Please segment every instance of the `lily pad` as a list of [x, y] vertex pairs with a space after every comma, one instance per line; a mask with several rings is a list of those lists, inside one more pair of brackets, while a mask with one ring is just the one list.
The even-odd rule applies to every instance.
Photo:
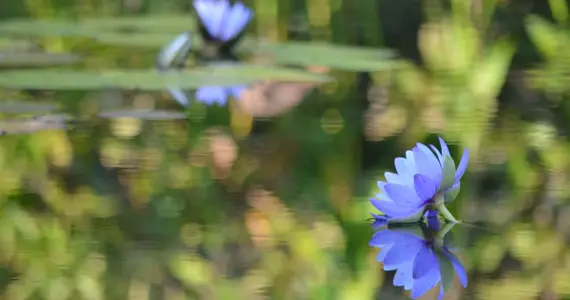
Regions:
[[[97, 42], [108, 45], [128, 47], [146, 48], [153, 49], [157, 49], [162, 47], [173, 40], [176, 36], [176, 34], [162, 33], [131, 33], [109, 32], [105, 32], [96, 35], [94, 38]], [[195, 35], [192, 35], [192, 43], [193, 47], [199, 47], [202, 43], [201, 39], [195, 37]]]
[[[181, 30], [175, 33], [157, 32], [136, 32], [132, 33], [116, 32], [100, 32], [92, 37], [98, 42], [107, 45], [129, 47], [135, 47], [149, 49], [158, 49], [170, 42], [178, 35], [183, 32], [190, 32], [192, 41], [191, 44], [193, 49], [200, 49], [205, 45], [200, 35], [195, 32], [197, 31], [185, 30]], [[235, 47], [233, 52], [242, 53], [247, 53], [251, 52], [256, 48], [257, 42], [253, 39], [245, 37]]]
[[318, 66], [329, 67], [334, 69], [352, 71], [376, 71], [396, 67], [395, 55], [392, 51], [384, 49], [357, 47], [320, 43], [312, 43], [290, 42], [288, 43], [274, 43], [260, 44], [254, 51], [260, 54], [264, 54], [270, 57], [277, 63], [304, 66]]
[[105, 118], [133, 118], [149, 120], [165, 120], [186, 119], [186, 115], [184, 113], [176, 111], [152, 110], [122, 110], [118, 111], [113, 111], [103, 112], [99, 114], [100, 117]]
[[62, 120], [58, 119], [40, 118], [32, 118], [28, 119], [18, 119], [4, 120], [0, 121], [0, 135], [15, 134], [20, 134], [31, 133], [36, 132], [41, 130], [60, 129], [66, 128], [66, 123]]
[[196, 26], [192, 15], [156, 15], [158, 16], [124, 17], [92, 18], [75, 21], [73, 20], [61, 20], [45, 19], [41, 20], [33, 19], [15, 19], [8, 21], [0, 22], [0, 34], [8, 35], [38, 37], [49, 36], [83, 36], [92, 37], [105, 32], [121, 31], [128, 32], [159, 32], [176, 34], [185, 31], [194, 30]]
[[21, 40], [4, 38], [0, 38], [0, 53], [10, 53], [22, 51], [27, 51], [38, 48], [37, 47], [37, 46], [34, 42], [27, 40]]
[[78, 22], [55, 20], [42, 20], [20, 19], [16, 19], [10, 21], [0, 22], [0, 35], [15, 36], [40, 37], [51, 36], [94, 36], [98, 32], [91, 28], [85, 28]]
[[0, 113], [14, 114], [23, 113], [31, 113], [48, 112], [53, 111], [58, 109], [58, 106], [56, 104], [42, 103], [37, 102], [11, 101], [5, 102], [0, 102]]
[[126, 89], [161, 90], [169, 88], [188, 89], [195, 89], [202, 86], [224, 86], [247, 85], [259, 80], [276, 80], [310, 82], [323, 82], [330, 81], [329, 77], [291, 68], [269, 67], [246, 65], [225, 65], [221, 66], [207, 66], [190, 70], [161, 72], [154, 70], [109, 70], [97, 72], [93, 71], [61, 70], [9, 70], [0, 72], [0, 87], [11, 88], [80, 90], [87, 89], [119, 88]]
[[14, 52], [12, 53], [0, 53], [0, 67], [34, 67], [57, 66], [73, 64], [82, 60], [81, 56], [69, 53], [60, 53], [22, 52]]
[[91, 18], [82, 20], [80, 23], [84, 28], [91, 28], [100, 31], [120, 31], [158, 33], [168, 33], [177, 34], [184, 31], [191, 31], [196, 29], [196, 23], [193, 14], [169, 15], [156, 15], [136, 16], [120, 17], [98, 18]]
[[330, 76], [322, 74], [317, 74], [295, 68], [282, 67], [266, 65], [255, 65], [241, 64], [230, 62], [214, 62], [202, 67], [195, 69], [213, 76], [221, 76], [238, 77], [251, 82], [259, 80], [267, 80], [301, 82], [314, 82], [319, 83], [328, 82], [332, 80]]

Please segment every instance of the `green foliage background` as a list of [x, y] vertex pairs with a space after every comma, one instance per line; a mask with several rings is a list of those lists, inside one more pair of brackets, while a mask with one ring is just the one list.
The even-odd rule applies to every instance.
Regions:
[[[256, 119], [233, 104], [227, 108], [192, 105], [183, 119], [155, 121], [138, 118], [98, 118], [97, 112], [128, 107], [183, 111], [148, 74], [135, 84], [119, 71], [152, 69], [158, 49], [183, 30], [195, 30], [190, 1], [166, 0], [9, 0], [0, 2], [0, 100], [39, 101], [52, 104], [73, 119], [66, 131], [41, 122], [21, 130], [34, 132], [0, 136], [0, 283], [2, 299], [405, 299], [405, 295], [391, 284], [391, 275], [383, 272], [368, 241], [373, 231], [366, 220], [373, 209], [368, 202], [384, 172], [393, 170], [393, 159], [418, 142], [435, 142], [438, 134], [450, 142], [455, 158], [468, 146], [472, 157], [460, 194], [452, 209], [457, 217], [478, 225], [455, 228], [470, 281], [465, 291], [456, 285], [447, 299], [563, 299], [570, 297], [569, 241], [570, 233], [570, 157], [568, 83], [570, 32], [566, 1], [430, 0], [426, 1], [398, 0], [248, 0], [256, 15], [237, 51], [250, 64], [269, 58], [271, 67], [230, 73], [225, 80], [290, 80], [288, 76], [321, 83], [297, 107], [269, 119]], [[62, 69], [104, 74], [112, 69], [116, 80], [74, 77], [61, 81]], [[281, 65], [328, 68], [327, 77], [281, 70]], [[193, 67], [188, 72], [196, 81], [205, 78]], [[16, 115], [20, 121], [34, 115], [27, 112]], [[304, 48], [302, 40], [321, 43]], [[125, 90], [131, 83], [141, 91]], [[425, 297], [437, 297], [434, 290]]]

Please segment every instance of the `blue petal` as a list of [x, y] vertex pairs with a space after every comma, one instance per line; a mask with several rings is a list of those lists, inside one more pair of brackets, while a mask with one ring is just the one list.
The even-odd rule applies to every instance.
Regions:
[[438, 267], [438, 263], [437, 258], [435, 254], [431, 248], [425, 245], [419, 252], [416, 257], [414, 261], [413, 274], [413, 279], [418, 279], [423, 277], [430, 273], [434, 268], [437, 269]]
[[[411, 186], [413, 183], [413, 174], [414, 176], [413, 162], [410, 162], [409, 159], [399, 157], [395, 159], [395, 166], [400, 180], [403, 184]], [[412, 169], [410, 167], [411, 165]]]
[[425, 276], [414, 281], [414, 285], [412, 289], [412, 298], [416, 299], [426, 293], [431, 289], [439, 282], [441, 278], [439, 272], [439, 268], [434, 269]]
[[221, 87], [209, 86], [201, 87], [196, 91], [196, 97], [197, 101], [202, 102], [208, 105], [211, 105], [217, 103], [223, 106], [226, 102], [227, 95], [225, 89]]
[[437, 190], [437, 186], [435, 182], [433, 180], [426, 176], [420, 174], [416, 174], [414, 177], [414, 186], [417, 196], [423, 201], [429, 200], [429, 199], [433, 198]]
[[389, 266], [392, 265], [397, 265], [413, 260], [424, 245], [424, 241], [414, 237], [406, 235], [402, 235], [402, 238], [396, 243], [394, 245], [390, 251], [389, 251], [384, 260], [384, 264]]
[[394, 245], [390, 244], [389, 245], [385, 245], [381, 247], [381, 251], [378, 254], [376, 258], [377, 261], [379, 262], [383, 262], [385, 258], [386, 255], [392, 247]]
[[233, 98], [237, 100], [241, 99], [241, 94], [242, 96], [243, 91], [247, 89], [247, 87], [243, 86], [235, 86], [230, 88], [230, 92]]
[[425, 145], [418, 143], [413, 151], [415, 160], [416, 170], [419, 174], [425, 175], [429, 177], [433, 180], [439, 185], [441, 179], [441, 175], [442, 169], [440, 164], [434, 154]]
[[375, 197], [378, 199], [387, 200], [391, 202], [393, 202], [391, 198], [388, 195], [385, 189], [385, 187], [388, 183], [383, 181], [379, 181], [378, 180], [377, 185], [380, 190], [380, 193], [375, 194]]
[[219, 39], [220, 32], [222, 24], [224, 20], [225, 15], [229, 8], [229, 4], [228, 0], [194, 0], [193, 4], [196, 11], [198, 15], [205, 27], [209, 34], [214, 37]]
[[401, 157], [399, 157], [395, 159], [395, 164], [396, 170], [399, 175], [407, 174], [409, 171], [406, 165], [406, 159]]
[[425, 213], [424, 217], [428, 226], [428, 228], [434, 231], [439, 231], [441, 226], [440, 220], [439, 220], [438, 216], [438, 212], [435, 210], [429, 210]]
[[371, 239], [369, 243], [370, 246], [379, 247], [386, 245], [390, 245], [395, 243], [399, 240], [400, 236], [399, 234], [392, 231], [388, 229], [386, 229], [375, 233]]
[[413, 282], [414, 280], [412, 276], [413, 266], [413, 261], [409, 261], [400, 265], [395, 274], [393, 280], [393, 285], [396, 286], [413, 286]]
[[398, 218], [409, 215], [409, 210], [402, 210], [405, 208], [400, 207], [396, 204], [393, 202], [384, 200], [380, 200], [372, 198], [371, 197], [370, 201], [375, 207], [377, 209], [385, 214], [390, 217], [398, 217]]
[[384, 176], [387, 182], [405, 185], [407, 184], [396, 174], [389, 172], [385, 172]]
[[417, 195], [415, 191], [410, 187], [404, 185], [396, 184], [387, 184], [385, 187], [386, 192], [390, 198], [398, 205], [402, 207], [410, 208], [414, 208], [421, 207], [422, 201]]
[[465, 149], [462, 157], [456, 171], [455, 176], [455, 180], [456, 182], [460, 180], [466, 170], [468, 164], [469, 158], [469, 150], [467, 149]]
[[389, 218], [385, 216], [378, 215], [371, 213], [372, 217], [374, 218], [374, 222], [370, 225], [376, 230], [377, 230], [381, 227], [385, 226], [388, 224], [388, 220]]
[[226, 41], [230, 40], [239, 34], [243, 30], [245, 26], [250, 20], [253, 14], [251, 10], [247, 8], [244, 4], [240, 2], [241, 3], [235, 3], [225, 18], [223, 28], [220, 33], [220, 38], [222, 41]]
[[457, 257], [457, 256], [447, 249], [444, 249], [444, 253], [450, 260], [454, 268], [463, 287], [466, 287], [468, 281], [467, 277], [467, 273], [464, 267], [461, 263], [461, 262]]
[[432, 150], [433, 150], [437, 157], [439, 161], [441, 166], [443, 166], [444, 158], [444, 157], [440, 152], [435, 146], [430, 144], [431, 145], [429, 145]]

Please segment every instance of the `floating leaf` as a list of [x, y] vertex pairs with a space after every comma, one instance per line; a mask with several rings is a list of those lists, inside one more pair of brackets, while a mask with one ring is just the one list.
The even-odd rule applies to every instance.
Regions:
[[138, 31], [143, 32], [157, 32], [177, 34], [184, 31], [193, 31], [196, 27], [196, 23], [193, 15], [185, 14], [177, 15], [169, 14], [167, 15], [154, 15], [136, 16], [100, 18], [89, 18], [81, 20], [80, 25], [86, 28], [91, 28], [100, 31], [127, 31], [134, 32]]
[[276, 63], [306, 66], [323, 66], [341, 70], [356, 71], [376, 71], [395, 67], [395, 56], [393, 52], [385, 49], [354, 47], [329, 44], [319, 43], [310, 43], [291, 42], [287, 43], [282, 43], [260, 44], [254, 51], [263, 54], [269, 55]]
[[150, 110], [142, 110], [139, 109], [135, 110], [126, 110], [103, 112], [98, 115], [103, 118], [133, 118], [149, 120], [165, 120], [186, 119], [186, 115], [184, 113], [176, 111]]
[[202, 68], [197, 68], [197, 70], [202, 70], [205, 72], [215, 76], [225, 76], [243, 78], [248, 80], [246, 81], [263, 80], [289, 81], [306, 82], [317, 82], [321, 83], [328, 82], [332, 80], [329, 76], [321, 74], [316, 74], [299, 69], [273, 66], [255, 65], [251, 65], [231, 63], [215, 62], [217, 63], [212, 63]]
[[[94, 38], [97, 42], [108, 45], [128, 47], [132, 47], [156, 49], [163, 47], [174, 39], [178, 35], [167, 33], [129, 33], [109, 32], [105, 32], [96, 35]], [[192, 33], [192, 48], [200, 48], [202, 45], [202, 39], [198, 36]]]
[[60, 53], [20, 52], [18, 53], [0, 53], [0, 67], [33, 67], [56, 66], [72, 64], [81, 61], [81, 56], [75, 54], [65, 53]]
[[190, 89], [195, 89], [202, 86], [230, 86], [250, 84], [258, 80], [270, 79], [288, 81], [313, 82], [325, 82], [330, 79], [323, 75], [313, 74], [305, 71], [288, 68], [253, 66], [247, 65], [207, 66], [190, 70], [161, 72], [154, 70], [110, 70], [97, 72], [93, 71], [59, 70], [12, 70], [0, 72], [0, 87], [11, 88], [42, 89], [93, 89], [114, 88], [152, 90], [161, 90], [169, 88]]
[[19, 134], [36, 132], [41, 130], [58, 129], [62, 129], [66, 127], [65, 121], [60, 118], [32, 118], [28, 119], [18, 119], [6, 120], [0, 121], [0, 135], [13, 134]]
[[77, 22], [69, 22], [58, 20], [42, 20], [20, 19], [10, 21], [0, 22], [0, 34], [4, 35], [36, 37], [53, 36], [94, 36], [97, 32], [90, 28], [84, 28]]
[[159, 32], [177, 34], [181, 32], [195, 29], [195, 23], [192, 16], [188, 15], [163, 15], [161, 16], [127, 17], [100, 18], [84, 19], [79, 21], [67, 20], [53, 20], [45, 19], [41, 20], [33, 19], [16, 19], [8, 21], [0, 22], [0, 34], [9, 35], [37, 37], [50, 36], [83, 36], [94, 37], [104, 32], [118, 31], [131, 32]]
[[9, 53], [23, 51], [28, 51], [36, 48], [37, 45], [34, 42], [26, 40], [22, 40], [10, 39], [0, 38], [0, 53]]
[[13, 114], [22, 113], [30, 113], [47, 112], [57, 110], [58, 106], [55, 104], [51, 104], [35, 102], [11, 101], [6, 102], [0, 102], [0, 112], [3, 113]]

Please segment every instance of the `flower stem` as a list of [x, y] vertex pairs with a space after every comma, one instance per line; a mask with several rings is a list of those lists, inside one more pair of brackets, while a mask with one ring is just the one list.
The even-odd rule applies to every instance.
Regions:
[[449, 211], [443, 202], [440, 203], [436, 205], [436, 206], [440, 214], [448, 221], [454, 223], [462, 223], [462, 221], [457, 220]]

